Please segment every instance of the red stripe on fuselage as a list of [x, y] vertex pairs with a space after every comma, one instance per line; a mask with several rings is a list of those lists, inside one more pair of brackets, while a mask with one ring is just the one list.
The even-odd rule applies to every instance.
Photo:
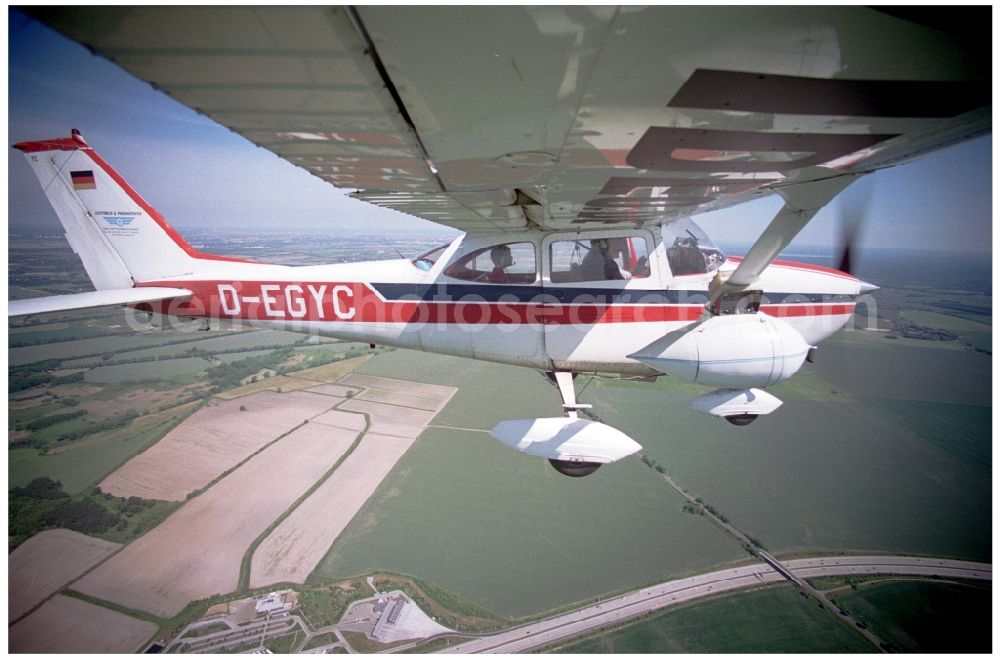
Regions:
[[820, 303], [765, 305], [761, 305], [760, 312], [764, 313], [773, 317], [799, 317], [851, 315], [854, 311], [856, 305], [853, 301], [848, 303]]
[[[251, 320], [283, 320], [299, 322], [346, 322], [363, 323], [501, 325], [531, 324], [582, 325], [697, 321], [703, 312], [703, 306], [698, 304], [593, 304], [487, 301], [458, 301], [386, 300], [364, 283], [178, 281], [156, 281], [140, 285], [186, 288], [194, 294], [187, 300], [172, 300], [149, 304], [155, 312], [183, 316]], [[775, 317], [793, 317], [849, 315], [856, 305], [851, 303], [816, 303], [763, 305], [761, 311]]]
[[[832, 268], [814, 264], [783, 260], [773, 260], [770, 264], [775, 266], [837, 276], [849, 280], [857, 282], [859, 279], [851, 274]], [[728, 256], [726, 261], [740, 264], [744, 258], [736, 256]]]

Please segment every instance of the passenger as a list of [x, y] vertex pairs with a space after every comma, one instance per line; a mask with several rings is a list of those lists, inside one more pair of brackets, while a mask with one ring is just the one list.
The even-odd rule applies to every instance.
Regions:
[[502, 284], [509, 283], [509, 278], [505, 270], [515, 264], [509, 246], [505, 244], [501, 244], [493, 247], [490, 252], [490, 256], [494, 266], [488, 278], [489, 282]]
[[621, 280], [625, 279], [617, 264], [609, 254], [608, 243], [605, 239], [591, 240], [591, 247], [581, 264], [582, 280], [586, 281], [607, 280]]

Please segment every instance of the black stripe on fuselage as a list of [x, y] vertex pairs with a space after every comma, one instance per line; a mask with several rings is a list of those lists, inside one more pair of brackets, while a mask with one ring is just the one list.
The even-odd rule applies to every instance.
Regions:
[[[649, 290], [587, 287], [554, 285], [549, 287], [503, 284], [441, 284], [371, 283], [371, 287], [385, 299], [391, 301], [420, 301], [438, 303], [463, 301], [517, 303], [541, 302], [571, 304], [689, 304], [704, 305], [708, 300], [708, 290]], [[813, 293], [764, 293], [762, 303], [767, 304], [798, 303], [833, 303], [854, 301], [854, 296], [848, 295]]]

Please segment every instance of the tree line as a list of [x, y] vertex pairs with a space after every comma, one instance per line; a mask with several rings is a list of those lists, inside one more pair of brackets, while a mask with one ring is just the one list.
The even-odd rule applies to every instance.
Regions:
[[[64, 528], [87, 534], [97, 534], [113, 529], [124, 530], [128, 523], [127, 517], [134, 516], [156, 504], [156, 500], [148, 500], [137, 497], [120, 498], [104, 495], [104, 504], [93, 497], [103, 495], [98, 488], [94, 488], [91, 495], [72, 497], [65, 492], [60, 482], [47, 477], [38, 477], [22, 487], [14, 487], [9, 490], [8, 510], [9, 514], [9, 551], [39, 532], [47, 529]], [[134, 533], [138, 533], [140, 527], [138, 524]]]

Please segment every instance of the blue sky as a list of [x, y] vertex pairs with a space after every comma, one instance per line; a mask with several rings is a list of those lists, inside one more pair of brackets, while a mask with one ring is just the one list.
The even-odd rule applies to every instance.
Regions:
[[[318, 179], [166, 97], [109, 62], [9, 8], [9, 142], [66, 136], [74, 126], [137, 190], [177, 227], [294, 227], [326, 229], [369, 227], [380, 229], [440, 229], [427, 222], [355, 201]], [[852, 198], [868, 196], [867, 219], [858, 241], [864, 246], [921, 250], [991, 250], [992, 136], [987, 136], [924, 157], [916, 162], [877, 173], [849, 189], [802, 232], [791, 248], [838, 243], [840, 209], [852, 207]], [[9, 224], [13, 231], [31, 228], [58, 230], [57, 221], [21, 154], [9, 148]], [[710, 235], [722, 244], [750, 243], [782, 205], [777, 195], [767, 199], [698, 218]]]

